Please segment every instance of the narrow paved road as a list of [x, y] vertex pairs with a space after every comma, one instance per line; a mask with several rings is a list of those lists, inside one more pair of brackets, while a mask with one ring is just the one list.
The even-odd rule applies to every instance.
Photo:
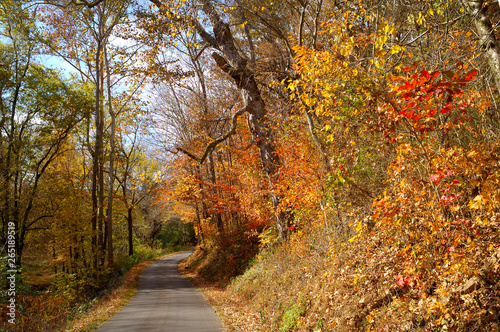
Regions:
[[156, 261], [146, 268], [141, 276], [137, 293], [123, 309], [96, 331], [100, 332], [121, 331], [130, 332], [135, 331], [139, 332], [160, 331], [171, 332], [175, 331], [198, 332], [204, 331], [209, 332], [223, 331], [223, 326], [217, 317], [214, 310], [207, 302], [201, 293], [184, 277], [178, 271], [178, 263], [194, 251], [190, 250]]

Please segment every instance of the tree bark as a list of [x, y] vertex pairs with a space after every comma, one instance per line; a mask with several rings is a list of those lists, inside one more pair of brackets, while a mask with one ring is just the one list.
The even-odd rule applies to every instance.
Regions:
[[110, 138], [110, 145], [109, 168], [108, 201], [108, 217], [106, 225], [107, 225], [107, 235], [108, 233], [107, 242], [107, 252], [108, 266], [111, 267], [114, 265], [113, 248], [113, 233], [112, 229], [113, 215], [113, 202], [114, 176], [114, 172], [115, 144], [114, 140], [115, 138], [115, 129], [116, 115], [113, 109], [111, 93], [111, 86], [109, 65], [109, 61], [107, 53], [107, 49], [105, 45], [104, 50], [104, 56], [106, 69], [107, 79], [108, 108], [111, 119]]
[[[212, 193], [214, 197], [218, 195], [216, 184], [216, 180], [215, 167], [213, 157], [213, 153], [210, 153], [208, 157], [208, 166], [209, 170], [210, 180], [213, 185], [212, 189]], [[224, 227], [221, 213], [219, 212], [217, 207], [216, 206], [213, 216], [219, 235], [222, 235], [224, 232]]]
[[97, 269], [98, 261], [97, 231], [98, 209], [99, 209], [98, 202], [98, 185], [99, 163], [99, 157], [101, 153], [101, 142], [102, 138], [99, 136], [100, 120], [100, 59], [101, 47], [100, 40], [97, 40], [97, 48], [96, 55], [97, 57], [95, 62], [96, 66], [95, 86], [95, 107], [94, 111], [96, 132], [96, 136], [93, 154], [92, 155], [93, 160], [92, 173], [91, 195], [92, 201], [92, 218], [91, 222], [92, 226], [92, 242], [93, 260], [94, 268]]
[[472, 0], [468, 1], [471, 15], [475, 20], [475, 26], [481, 42], [481, 48], [486, 53], [490, 67], [496, 83], [498, 92], [500, 93], [500, 46], [498, 41], [495, 36], [492, 24], [490, 20], [487, 16], [484, 4], [484, 0]]
[[128, 233], [128, 237], [129, 253], [128, 251], [129, 256], [133, 256], [134, 252], [133, 245], [133, 219], [132, 212], [133, 208], [132, 207], [128, 207], [127, 210], [127, 221]]

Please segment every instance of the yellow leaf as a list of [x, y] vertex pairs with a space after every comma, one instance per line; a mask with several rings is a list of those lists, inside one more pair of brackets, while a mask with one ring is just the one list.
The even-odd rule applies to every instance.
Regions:
[[478, 153], [474, 150], [470, 151], [467, 155], [467, 157], [472, 158]]
[[419, 12], [419, 15], [416, 21], [417, 24], [419, 25], [423, 25], [424, 21], [425, 23], [425, 18], [423, 17], [421, 12]]
[[315, 105], [316, 102], [315, 99], [311, 98], [307, 98], [306, 97], [305, 102], [307, 106], [311, 106]]
[[477, 195], [473, 200], [469, 202], [469, 208], [474, 209], [476, 210], [481, 208], [481, 204], [484, 201], [482, 195]]
[[399, 45], [393, 45], [391, 48], [391, 54], [396, 54], [400, 52], [401, 48]]
[[396, 33], [396, 29], [394, 24], [392, 24], [388, 32], [389, 34], [394, 35]]

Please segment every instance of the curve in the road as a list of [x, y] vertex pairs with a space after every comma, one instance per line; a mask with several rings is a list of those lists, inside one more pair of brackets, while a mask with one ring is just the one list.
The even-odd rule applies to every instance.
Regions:
[[132, 332], [164, 331], [169, 332], [181, 331], [198, 332], [210, 332], [223, 331], [223, 325], [218, 319], [213, 308], [208, 303], [200, 292], [184, 277], [178, 271], [178, 265], [181, 260], [189, 256], [194, 250], [190, 250], [156, 261], [145, 269], [140, 279], [137, 293], [125, 307], [96, 331], [101, 332], [121, 331]]

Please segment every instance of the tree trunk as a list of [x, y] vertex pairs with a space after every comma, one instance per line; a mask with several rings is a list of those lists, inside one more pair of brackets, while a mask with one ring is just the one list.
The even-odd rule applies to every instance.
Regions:
[[107, 247], [108, 253], [107, 257], [108, 261], [108, 266], [111, 267], [114, 265], [113, 248], [113, 234], [112, 230], [113, 212], [113, 200], [114, 178], [114, 167], [115, 147], [114, 143], [115, 133], [115, 127], [116, 115], [113, 109], [112, 105], [111, 90], [111, 86], [109, 66], [109, 60], [107, 54], [107, 49], [105, 45], [104, 50], [104, 56], [106, 68], [107, 80], [108, 108], [111, 119], [110, 138], [109, 175], [108, 198], [108, 207], [107, 232], [108, 236]]
[[100, 126], [100, 81], [99, 77], [100, 73], [100, 55], [101, 45], [98, 39], [97, 44], [96, 60], [95, 95], [96, 100], [94, 112], [95, 119], [96, 135], [94, 149], [92, 156], [93, 160], [92, 173], [91, 196], [92, 200], [92, 241], [93, 261], [94, 267], [97, 271], [98, 259], [97, 231], [98, 208], [99, 210], [98, 201], [98, 185], [99, 163], [99, 157], [101, 153], [101, 139], [98, 134]]
[[[101, 104], [99, 110], [100, 123], [100, 127], [97, 129], [96, 140], [99, 140], [100, 149], [100, 153], [98, 156], [99, 163], [98, 172], [99, 170], [98, 177], [98, 239], [100, 251], [99, 254], [101, 263], [103, 266], [105, 258], [104, 254], [106, 249], [106, 244], [104, 241], [104, 194], [105, 190], [104, 181], [104, 112], [103, 108], [104, 108], [103, 98], [101, 98]], [[101, 89], [100, 93], [103, 97], [104, 79], [104, 66], [102, 61], [100, 66], [101, 70], [100, 77], [101, 81], [100, 85]]]
[[200, 211], [197, 199], [196, 199], [195, 203], [195, 207], [196, 217], [195, 216], [196, 222], [196, 226], [198, 229], [197, 244], [200, 245], [204, 243], [204, 238], [202, 230], [201, 225]]
[[[211, 151], [208, 156], [208, 166], [209, 170], [210, 180], [213, 185], [212, 190], [212, 194], [214, 197], [219, 195], [218, 191], [217, 193], [216, 184], [216, 180], [215, 167], [213, 158], [213, 154]], [[215, 221], [219, 236], [223, 234], [224, 232], [224, 227], [221, 214], [218, 210], [217, 206], [213, 214], [213, 220]]]
[[133, 222], [132, 207], [128, 207], [127, 210], [127, 217], [128, 235], [128, 239], [129, 253], [128, 251], [129, 256], [132, 256], [134, 254], [133, 243]]
[[481, 44], [481, 48], [486, 53], [491, 70], [497, 86], [497, 90], [500, 94], [500, 46], [495, 36], [492, 24], [490, 20], [486, 15], [486, 12], [484, 4], [484, 0], [473, 0], [468, 2], [469, 4], [471, 16], [475, 19], [476, 30], [479, 36]]

